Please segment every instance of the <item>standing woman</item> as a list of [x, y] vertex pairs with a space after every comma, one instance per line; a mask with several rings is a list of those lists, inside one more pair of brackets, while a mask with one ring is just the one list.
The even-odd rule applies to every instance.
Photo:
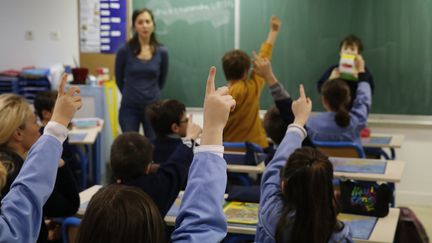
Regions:
[[155, 24], [153, 15], [151, 10], [145, 8], [134, 11], [132, 17], [132, 27], [135, 35], [124, 45], [119, 49], [116, 56], [115, 71], [117, 85], [122, 95], [122, 99], [119, 114], [119, 120], [122, 132], [134, 131], [138, 132], [140, 124], [143, 124], [144, 133], [147, 138], [154, 138], [154, 133], [148, 120], [145, 113], [146, 106], [160, 99], [160, 93], [165, 83], [168, 70], [168, 52], [166, 48], [156, 40], [155, 32]]

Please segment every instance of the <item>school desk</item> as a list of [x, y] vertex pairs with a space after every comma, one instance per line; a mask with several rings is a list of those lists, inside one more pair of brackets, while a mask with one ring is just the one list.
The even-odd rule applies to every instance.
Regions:
[[[405, 161], [400, 161], [390, 160], [387, 161], [385, 170], [383, 174], [375, 173], [362, 173], [344, 172], [334, 171], [334, 177], [342, 179], [349, 179], [367, 181], [380, 181], [396, 183], [394, 182], [400, 182], [405, 166]], [[227, 171], [230, 172], [241, 173], [256, 174], [260, 174], [264, 173], [266, 166], [265, 168], [264, 161], [257, 165], [245, 165], [229, 164], [228, 160]], [[378, 161], [380, 160], [369, 159], [347, 158], [343, 158], [347, 161], [354, 160], [368, 162]]]
[[[92, 175], [93, 183], [97, 184], [101, 184], [101, 164], [102, 166], [101, 157], [101, 143], [100, 134], [103, 128], [104, 120], [99, 118], [87, 118], [92, 120], [97, 119], [99, 125], [82, 128], [78, 128], [73, 126], [68, 136], [70, 144], [73, 144], [83, 146], [85, 150], [84, 156], [86, 161], [92, 161]], [[82, 171], [81, 185], [82, 189], [86, 188], [87, 176], [87, 171]], [[81, 121], [86, 119], [80, 119]], [[92, 158], [92, 160], [89, 159]]]
[[[386, 164], [385, 170], [383, 174], [379, 173], [368, 173], [346, 172], [334, 171], [334, 177], [342, 179], [349, 179], [365, 181], [379, 181], [397, 183], [395, 182], [400, 182], [405, 166], [405, 162], [401, 161], [389, 160]], [[366, 163], [370, 163], [375, 161], [380, 162], [380, 160], [370, 159], [348, 158], [342, 158], [330, 157], [330, 162], [336, 159], [340, 160], [344, 160], [348, 162], [351, 161], [357, 161], [361, 163], [362, 161]]]
[[[361, 239], [354, 239], [355, 242], [364, 243], [392, 243], [395, 235], [396, 228], [400, 212], [399, 208], [390, 208], [389, 213], [386, 217], [382, 218], [378, 218], [372, 232], [367, 240]], [[256, 235], [256, 225], [252, 225], [238, 224], [228, 223], [227, 228], [228, 233], [252, 235]], [[164, 219], [168, 226], [175, 226], [176, 215], [173, 215], [170, 213], [176, 211], [171, 209], [165, 217]], [[178, 208], [181, 201], [180, 197], [176, 201], [173, 206]]]
[[229, 164], [229, 161], [227, 165], [227, 170], [228, 172], [239, 173], [258, 174], [262, 174], [265, 170], [265, 166], [264, 162], [262, 162], [257, 165], [245, 165]]
[[90, 200], [97, 191], [101, 188], [102, 188], [102, 185], [95, 185], [79, 193], [80, 201], [80, 206], [77, 213], [77, 216], [81, 217], [84, 215], [87, 208], [88, 204]]
[[390, 134], [372, 133], [370, 137], [360, 139], [362, 140], [362, 146], [365, 148], [386, 148], [390, 149], [391, 155], [390, 154], [390, 159], [395, 159], [396, 155], [395, 152], [395, 148], [401, 148], [402, 144], [404, 140], [404, 135], [398, 134]]
[[[400, 212], [399, 208], [390, 208], [389, 213], [386, 217], [378, 219], [370, 236], [367, 240], [354, 239], [355, 242], [364, 243], [366, 242], [371, 243], [389, 243], [393, 241]], [[76, 216], [81, 217], [85, 214], [86, 209], [91, 198], [102, 186], [100, 185], [95, 185], [79, 193], [81, 204]], [[255, 235], [256, 231], [256, 225], [250, 225], [236, 224], [228, 223], [228, 232], [231, 233], [242, 234]], [[167, 225], [174, 226], [176, 217], [175, 215], [170, 215], [170, 211], [164, 219]], [[177, 199], [175, 203], [178, 207], [182, 199]], [[180, 197], [185, 192], [181, 191], [179, 195]]]

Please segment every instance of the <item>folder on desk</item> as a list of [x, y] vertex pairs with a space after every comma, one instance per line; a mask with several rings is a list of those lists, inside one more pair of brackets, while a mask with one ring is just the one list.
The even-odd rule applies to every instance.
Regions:
[[80, 129], [81, 128], [89, 128], [98, 126], [100, 123], [100, 119], [98, 118], [75, 118], [77, 119], [72, 119], [72, 123], [75, 127]]
[[343, 223], [349, 227], [352, 233], [353, 238], [367, 240], [370, 236], [374, 229], [375, 225], [377, 221], [377, 217], [358, 215], [348, 214], [344, 214], [342, 213], [338, 215], [338, 219], [342, 221]]
[[74, 142], [79, 142], [84, 141], [85, 137], [86, 139], [87, 133], [71, 133], [68, 135], [69, 141], [69, 142], [73, 143]]
[[224, 208], [224, 212], [227, 218], [227, 222], [230, 223], [243, 224], [256, 225], [258, 222], [258, 212], [259, 204], [257, 203], [239, 202], [234, 202], [234, 201], [226, 204]]
[[366, 143], [369, 144], [390, 144], [392, 138], [390, 137], [368, 137], [370, 138], [365, 138]]
[[361, 173], [381, 174], [385, 174], [386, 166], [388, 161], [378, 160], [353, 159], [339, 158], [331, 158], [331, 161], [333, 165], [335, 173], [336, 172]]

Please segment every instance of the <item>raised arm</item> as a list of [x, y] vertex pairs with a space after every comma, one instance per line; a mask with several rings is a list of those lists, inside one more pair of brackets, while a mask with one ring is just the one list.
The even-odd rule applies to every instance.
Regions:
[[302, 84], [300, 87], [300, 96], [292, 105], [292, 109], [295, 116], [294, 122], [288, 127], [287, 132], [283, 140], [279, 146], [272, 161], [271, 160], [263, 175], [262, 182], [260, 204], [265, 202], [268, 198], [277, 194], [280, 190], [280, 179], [279, 174], [280, 170], [285, 164], [289, 156], [293, 151], [301, 146], [301, 143], [307, 134], [303, 127], [309, 117], [312, 107], [312, 103], [310, 99], [306, 97], [303, 86]]
[[68, 92], [64, 92], [67, 75], [63, 74], [60, 86], [59, 94], [54, 109], [52, 118], [46, 127], [43, 134], [31, 148], [20, 172], [11, 186], [9, 193], [5, 196], [1, 203], [0, 232], [0, 242], [36, 242], [39, 233], [42, 216], [42, 207], [53, 190], [58, 166], [62, 150], [62, 143], [66, 138], [68, 130], [67, 127], [76, 110], [81, 107], [81, 98], [78, 94], [80, 89], [72, 86]]
[[253, 64], [254, 68], [254, 72], [261, 76], [266, 80], [270, 90], [273, 99], [278, 109], [283, 120], [289, 124], [291, 124], [294, 120], [294, 115], [291, 108], [292, 104], [292, 100], [289, 94], [285, 89], [281, 83], [279, 83], [272, 70], [271, 62], [266, 58], [262, 58], [258, 56], [254, 53], [255, 60]]
[[371, 108], [372, 100], [371, 96], [372, 96], [370, 83], [370, 75], [365, 70], [365, 63], [361, 55], [356, 56], [356, 64], [358, 72], [359, 82], [356, 93], [356, 96], [353, 103], [353, 106], [350, 111], [352, 118], [357, 120], [357, 129], [362, 130], [367, 124], [367, 120], [370, 108]]
[[266, 43], [273, 45], [274, 45], [275, 42], [281, 25], [281, 21], [276, 16], [272, 16], [271, 19], [270, 24], [270, 28], [266, 41]]
[[270, 20], [270, 26], [267, 38], [263, 45], [261, 47], [259, 54], [260, 57], [267, 58], [271, 59], [272, 55], [272, 47], [274, 46], [276, 39], [278, 35], [281, 24], [281, 22], [276, 16], [272, 16]]
[[228, 88], [224, 86], [215, 90], [214, 78], [216, 70], [212, 67], [207, 81], [206, 92], [204, 104], [204, 125], [201, 142], [201, 146], [196, 149], [194, 158], [189, 173], [188, 182], [176, 221], [176, 228], [171, 237], [172, 242], [219, 242], [225, 237], [227, 230], [227, 225], [225, 216], [222, 208], [227, 179], [226, 170], [226, 162], [223, 158], [222, 135], [224, 127], [227, 121], [230, 110], [234, 108], [235, 104], [235, 100], [228, 93]]

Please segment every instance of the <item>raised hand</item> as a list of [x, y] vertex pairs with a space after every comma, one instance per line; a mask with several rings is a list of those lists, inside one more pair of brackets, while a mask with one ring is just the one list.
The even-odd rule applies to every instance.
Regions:
[[202, 129], [198, 124], [194, 123], [193, 122], [193, 118], [191, 113], [188, 117], [188, 121], [186, 134], [186, 138], [192, 139], [196, 140], [201, 134], [202, 133]]
[[340, 73], [338, 68], [336, 66], [332, 71], [330, 76], [328, 80], [331, 80], [340, 78]]
[[74, 115], [76, 111], [81, 108], [82, 104], [79, 87], [71, 86], [68, 91], [65, 90], [67, 75], [63, 73], [61, 80], [58, 92], [58, 96], [56, 101], [51, 120], [59, 123], [67, 127]]
[[221, 87], [216, 90], [215, 86], [215, 82], [216, 68], [211, 66], [209, 73], [206, 86], [206, 90], [204, 104], [204, 127], [201, 142], [202, 145], [222, 145], [222, 133], [228, 119], [230, 111], [234, 108], [236, 103], [232, 96], [228, 94], [228, 88], [225, 86]]
[[356, 69], [358, 73], [364, 73], [365, 71], [365, 62], [363, 58], [360, 54], [358, 54], [355, 59], [355, 61]]
[[254, 72], [260, 76], [261, 76], [267, 79], [267, 78], [273, 74], [272, 69], [271, 63], [270, 62], [267, 58], [263, 58], [258, 56], [254, 50], [253, 54], [254, 60], [253, 62]]
[[271, 17], [270, 26], [270, 30], [278, 32], [282, 23], [281, 23], [280, 19], [275, 16], [273, 16]]
[[292, 103], [292, 110], [295, 117], [294, 122], [296, 124], [301, 125], [299, 126], [304, 126], [308, 119], [310, 115], [312, 108], [312, 101], [307, 97], [306, 96], [303, 85], [301, 84], [299, 88], [299, 92], [300, 94], [299, 98]]

